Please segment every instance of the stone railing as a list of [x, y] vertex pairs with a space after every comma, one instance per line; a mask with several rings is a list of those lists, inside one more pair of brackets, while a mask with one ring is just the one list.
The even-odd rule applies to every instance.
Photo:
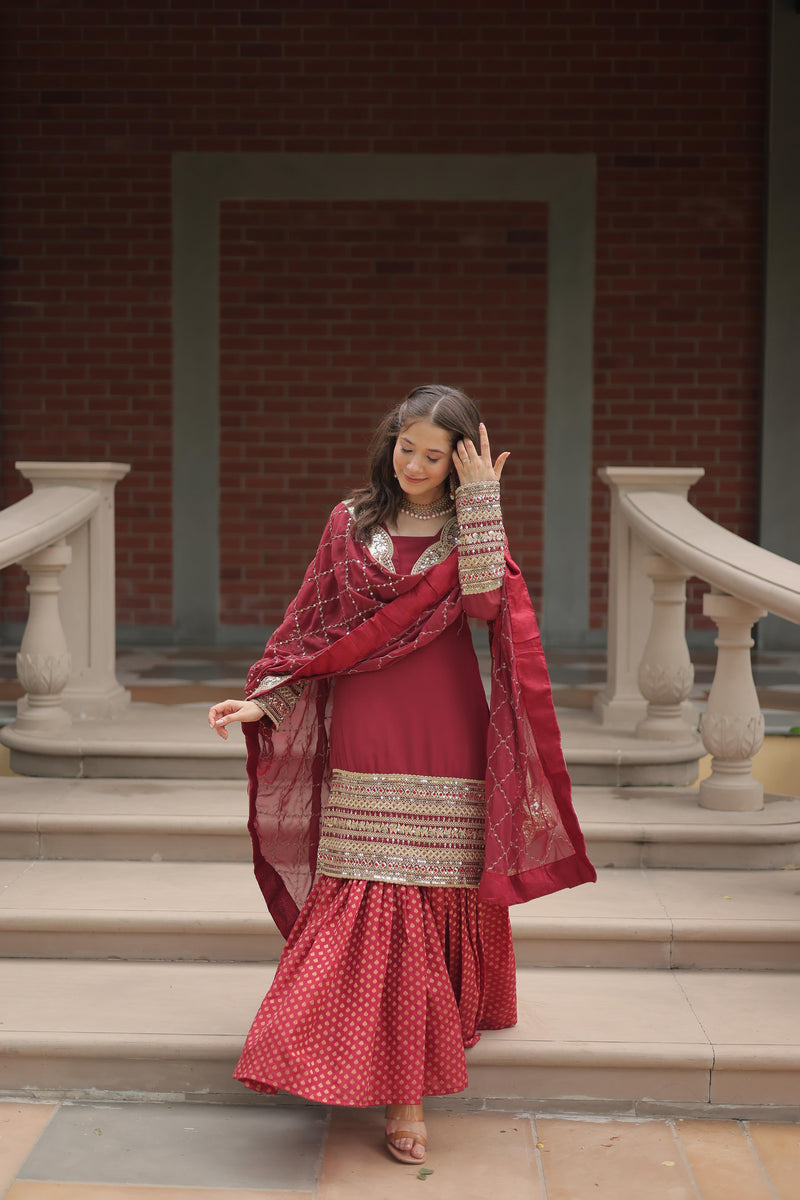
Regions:
[[734, 811], [758, 810], [764, 806], [763, 787], [752, 775], [752, 758], [763, 742], [764, 724], [751, 669], [752, 626], [769, 612], [800, 624], [800, 566], [750, 543], [709, 520], [687, 501], [688, 489], [704, 475], [703, 469], [650, 469], [606, 467], [599, 473], [611, 492], [607, 686], [595, 699], [595, 714], [603, 726], [634, 731], [642, 738], [679, 742], [691, 737], [697, 714], [688, 701], [693, 682], [693, 670], [685, 635], [686, 580], [695, 576], [711, 585], [703, 600], [703, 612], [718, 626], [716, 673], [699, 729], [704, 747], [713, 757], [711, 775], [699, 784], [699, 801], [703, 807]]
[[0, 513], [0, 568], [18, 562], [29, 575], [29, 616], [17, 657], [17, 675], [27, 694], [19, 701], [15, 729], [45, 735], [67, 728], [75, 717], [115, 716], [128, 705], [131, 696], [116, 680], [114, 488], [130, 469], [128, 464], [102, 463], [19, 462], [16, 469], [34, 486], [30, 495]]

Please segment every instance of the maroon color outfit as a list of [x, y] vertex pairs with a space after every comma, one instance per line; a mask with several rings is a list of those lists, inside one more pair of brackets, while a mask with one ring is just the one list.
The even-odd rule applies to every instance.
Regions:
[[[422, 887], [319, 877], [292, 931], [273, 983], [253, 1023], [235, 1077], [261, 1093], [285, 1090], [320, 1102], [365, 1106], [390, 1103], [417, 1103], [424, 1094], [449, 1094], [468, 1086], [464, 1047], [476, 1044], [480, 1029], [506, 1027], [516, 1022], [515, 963], [507, 909], [478, 901], [475, 889]], [[356, 772], [428, 775], [482, 779], [485, 774], [488, 707], [465, 613], [436, 640], [377, 672], [339, 677], [334, 684], [330, 744], [330, 766]], [[407, 574], [434, 537], [395, 537], [394, 563], [397, 574]]]
[[[485, 595], [462, 596], [453, 542], [422, 573], [406, 574], [427, 539], [395, 539], [393, 564], [354, 535], [349, 509], [336, 506], [297, 596], [248, 678], [247, 694], [291, 700], [276, 732], [266, 720], [246, 727], [254, 865], [266, 901], [288, 941], [271, 988], [258, 1012], [235, 1074], [247, 1086], [266, 1093], [282, 1089], [322, 1102], [359, 1105], [417, 1102], [422, 1095], [460, 1091], [468, 1084], [463, 1048], [476, 1042], [479, 1030], [515, 1023], [515, 975], [507, 905], [595, 878], [574, 812], [537, 626], [523, 579], [509, 557], [502, 587]], [[320, 820], [334, 768], [356, 773], [480, 779], [485, 767], [485, 858], [479, 887], [433, 887], [319, 876], [308, 894], [316, 870]], [[465, 613], [489, 619], [493, 666], [490, 715], [487, 710]]]

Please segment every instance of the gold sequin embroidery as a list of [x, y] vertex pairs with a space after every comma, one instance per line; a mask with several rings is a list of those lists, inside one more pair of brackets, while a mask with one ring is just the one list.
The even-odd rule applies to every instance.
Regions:
[[[277, 729], [281, 722], [291, 711], [302, 693], [305, 686], [305, 682], [284, 683], [285, 676], [272, 676], [263, 676], [251, 691], [247, 698], [255, 701]], [[257, 695], [251, 694], [257, 691]]]
[[[437, 540], [424, 550], [412, 567], [410, 574], [421, 573], [445, 560], [457, 545], [459, 540], [459, 528], [457, 519], [454, 515], [443, 526]], [[395, 573], [394, 560], [394, 544], [391, 536], [383, 526], [376, 526], [363, 536], [364, 545], [374, 560], [389, 571]], [[344, 504], [352, 517], [354, 509], [353, 502], [348, 501]]]
[[330, 796], [323, 814], [317, 871], [329, 876], [425, 886], [478, 887], [484, 856], [485, 789], [483, 780], [413, 775], [355, 773], [334, 769]]
[[460, 530], [459, 553], [459, 576], [462, 593], [466, 595], [490, 591], [501, 585], [505, 570], [505, 536], [501, 510], [499, 482], [488, 480], [462, 485], [456, 492], [457, 516]]

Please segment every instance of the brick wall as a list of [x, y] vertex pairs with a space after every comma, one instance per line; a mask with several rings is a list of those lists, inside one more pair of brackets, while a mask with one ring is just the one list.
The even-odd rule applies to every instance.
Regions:
[[[694, 493], [704, 511], [747, 537], [755, 534], [767, 7], [756, 0], [554, 0], [544, 3], [348, 0], [339, 4], [128, 0], [122, 5], [9, 0], [4, 9], [3, 364], [3, 503], [24, 494], [12, 468], [17, 458], [113, 458], [134, 463], [118, 494], [119, 620], [146, 625], [170, 624], [170, 157], [174, 151], [591, 152], [599, 156], [595, 461], [638, 464], [700, 463], [709, 475]], [[293, 589], [330, 503], [360, 472], [362, 434], [376, 412], [421, 379], [448, 377], [482, 399], [499, 448], [515, 438], [506, 491], [513, 545], [538, 593], [544, 260], [542, 212], [516, 213], [512, 207], [229, 204], [222, 212], [222, 605], [228, 624], [272, 619]], [[605, 497], [597, 487], [592, 552], [592, 624], [603, 620]], [[534, 319], [487, 330], [487, 320], [519, 300]], [[5, 616], [18, 618], [24, 608], [19, 579], [6, 573]], [[256, 553], [243, 506], [258, 516]], [[289, 453], [302, 432], [301, 465]], [[428, 309], [436, 291], [453, 303]]]
[[303, 573], [329, 508], [364, 479], [367, 445], [377, 420], [415, 384], [432, 380], [452, 381], [483, 401], [494, 450], [512, 448], [506, 508], [510, 536], [535, 595], [541, 580], [541, 492], [544, 401], [546, 210], [537, 205], [370, 203], [265, 204], [233, 202], [223, 204], [221, 258], [222, 497], [221, 584], [223, 622], [232, 624], [279, 620]]

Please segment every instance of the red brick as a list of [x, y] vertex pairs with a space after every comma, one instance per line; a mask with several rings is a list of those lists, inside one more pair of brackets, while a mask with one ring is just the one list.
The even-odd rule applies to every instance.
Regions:
[[[147, 544], [170, 545], [169, 491], [170, 331], [170, 161], [173, 150], [271, 152], [278, 150], [552, 153], [582, 150], [599, 154], [595, 456], [639, 463], [674, 452], [713, 466], [715, 484], [698, 489], [699, 503], [713, 516], [733, 490], [726, 514], [751, 531], [755, 515], [766, 17], [756, 0], [676, 8], [649, 0], [600, 0], [529, 6], [443, 0], [438, 6], [375, 4], [337, 9], [233, 0], [207, 5], [131, 0], [121, 9], [82, 6], [79, 14], [12, 1], [5, 14], [16, 48], [7, 68], [4, 223], [17, 269], [6, 274], [4, 330], [4, 495], [18, 494], [12, 459], [74, 448], [103, 457], [135, 456], [135, 470], [120, 490], [120, 512], [132, 523], [140, 501], [147, 514]], [[357, 478], [362, 460], [359, 430], [348, 428], [348, 459], [331, 435], [338, 406], [367, 427], [378, 410], [423, 376], [441, 371], [491, 400], [493, 428], [533, 444], [525, 461], [540, 468], [547, 213], [538, 206], [515, 206], [362, 205], [280, 207], [243, 202], [228, 207], [222, 326], [223, 400], [230, 440], [245, 440], [245, 458], [223, 446], [223, 460], [247, 469], [248, 455], [285, 462], [286, 445], [251, 436], [255, 421], [292, 405], [292, 435], [312, 451], [320, 488], [280, 554], [302, 556], [318, 537], [321, 508], [335, 497], [334, 477]], [[170, 623], [169, 572], [161, 568], [157, 588], [143, 548], [119, 566], [120, 620]], [[602, 624], [605, 495], [595, 484], [592, 556], [593, 624]], [[541, 488], [523, 480], [520, 454], [508, 511], [540, 514]], [[230, 617], [272, 611], [259, 577], [252, 595], [224, 593]], [[519, 516], [517, 536], [537, 595], [538, 537]], [[264, 288], [263, 270], [272, 246], [289, 275]], [[437, 65], [421, 91], [407, 65], [429, 60]], [[295, 568], [285, 559], [279, 603], [289, 598]], [[529, 229], [532, 212], [534, 259], [511, 235]], [[9, 617], [23, 605], [18, 586], [8, 581]], [[735, 430], [741, 444], [715, 441], [718, 428]], [[294, 241], [275, 243], [275, 215]], [[377, 273], [377, 263], [403, 264], [404, 274]], [[157, 428], [161, 437], [139, 445], [143, 431]], [[538, 398], [533, 427], [527, 421], [531, 394]]]

